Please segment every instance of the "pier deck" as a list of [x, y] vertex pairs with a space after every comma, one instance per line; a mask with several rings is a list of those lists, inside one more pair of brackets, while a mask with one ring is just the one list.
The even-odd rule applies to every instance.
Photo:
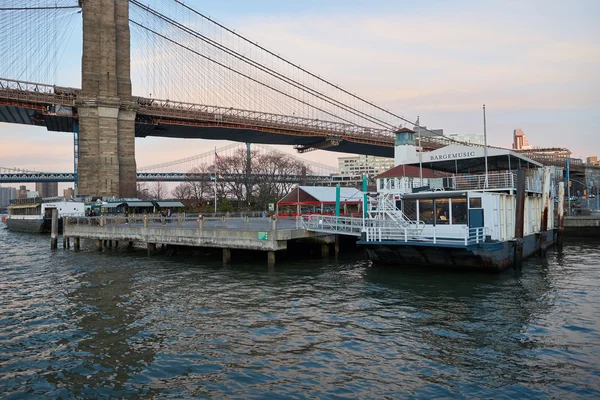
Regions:
[[275, 252], [287, 249], [289, 241], [305, 241], [311, 243], [317, 243], [327, 246], [335, 242], [335, 236], [326, 234], [306, 231], [296, 219], [244, 218], [186, 218], [182, 217], [164, 218], [152, 216], [140, 217], [109, 217], [65, 218], [63, 234], [64, 238], [75, 238], [74, 246], [78, 248], [80, 239], [96, 239], [100, 250], [106, 241], [127, 242], [139, 242], [146, 243], [149, 251], [153, 252], [157, 244], [168, 245], [220, 248], [224, 249], [224, 262], [231, 258], [230, 253], [231, 249], [264, 251], [268, 252], [269, 265], [274, 264]]

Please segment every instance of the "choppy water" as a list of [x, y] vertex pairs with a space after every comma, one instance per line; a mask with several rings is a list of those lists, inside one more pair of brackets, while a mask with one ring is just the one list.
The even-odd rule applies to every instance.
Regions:
[[537, 259], [527, 262], [520, 274], [511, 271], [498, 275], [454, 274], [439, 272], [370, 267], [364, 261], [304, 261], [280, 263], [270, 272], [262, 263], [222, 267], [218, 259], [187, 255], [146, 257], [144, 251], [115, 250], [98, 253], [91, 244], [80, 251], [49, 251], [49, 236], [18, 234], [0, 229], [0, 397], [13, 398], [192, 398], [357, 398], [452, 397], [491, 398], [600, 397], [600, 241], [568, 242], [562, 253], [550, 252], [547, 263]]

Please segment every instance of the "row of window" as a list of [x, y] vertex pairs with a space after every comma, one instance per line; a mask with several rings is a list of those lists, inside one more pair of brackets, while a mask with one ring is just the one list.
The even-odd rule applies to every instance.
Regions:
[[468, 223], [468, 208], [481, 208], [481, 198], [473, 198], [469, 199], [469, 207], [467, 207], [467, 199], [463, 197], [455, 197], [453, 198], [423, 199], [408, 199], [402, 201], [402, 210], [408, 219], [415, 221], [422, 221], [427, 224], [440, 225], [449, 225], [460, 224], [464, 225]]

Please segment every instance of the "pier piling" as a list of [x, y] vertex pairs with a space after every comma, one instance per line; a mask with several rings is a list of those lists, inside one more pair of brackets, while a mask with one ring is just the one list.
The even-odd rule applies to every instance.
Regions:
[[223, 254], [223, 264], [226, 265], [230, 264], [231, 262], [231, 249], [227, 248], [223, 248], [222, 252]]
[[276, 259], [276, 255], [274, 251], [268, 251], [267, 258], [267, 263], [269, 268], [271, 268], [275, 266]]
[[322, 258], [329, 258], [329, 243], [325, 243], [321, 244], [321, 254]]
[[558, 203], [558, 219], [557, 242], [557, 248], [561, 248], [563, 244], [564, 226], [564, 192], [565, 194], [564, 182], [560, 182], [559, 185], [558, 198], [559, 196]]
[[97, 245], [97, 249], [100, 251], [102, 251], [103, 247], [103, 240], [99, 239], [98, 238]]
[[517, 175], [517, 186], [516, 209], [515, 236], [514, 261], [513, 268], [522, 268], [523, 252], [524, 221], [525, 207], [525, 185], [526, 177], [524, 168], [519, 168]]
[[150, 256], [154, 255], [156, 252], [156, 244], [154, 243], [147, 243], [147, 255]]
[[53, 208], [52, 212], [51, 233], [51, 249], [57, 249], [58, 226], [58, 210]]
[[73, 243], [74, 249], [79, 250], [80, 248], [80, 238], [78, 237], [74, 237], [74, 241]]

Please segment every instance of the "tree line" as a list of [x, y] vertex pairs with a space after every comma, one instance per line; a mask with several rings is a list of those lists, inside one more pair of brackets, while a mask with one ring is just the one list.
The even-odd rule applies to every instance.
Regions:
[[[215, 187], [216, 183], [218, 210], [222, 212], [238, 210], [264, 210], [269, 203], [274, 203], [291, 191], [296, 184], [292, 183], [279, 182], [278, 176], [285, 175], [306, 175], [310, 168], [304, 163], [284, 154], [270, 153], [261, 153], [257, 151], [251, 151], [249, 158], [245, 149], [238, 149], [232, 155], [218, 157], [213, 164], [202, 164], [188, 171], [190, 178], [179, 184], [170, 191], [165, 182], [156, 182], [149, 188], [138, 182], [138, 199], [158, 199], [173, 198], [181, 200], [189, 211], [208, 212], [214, 210]], [[229, 174], [235, 174], [247, 178], [236, 181], [227, 181], [221, 178]], [[211, 176], [212, 181], [198, 180], [196, 176]], [[260, 175], [260, 179], [255, 178]]]

